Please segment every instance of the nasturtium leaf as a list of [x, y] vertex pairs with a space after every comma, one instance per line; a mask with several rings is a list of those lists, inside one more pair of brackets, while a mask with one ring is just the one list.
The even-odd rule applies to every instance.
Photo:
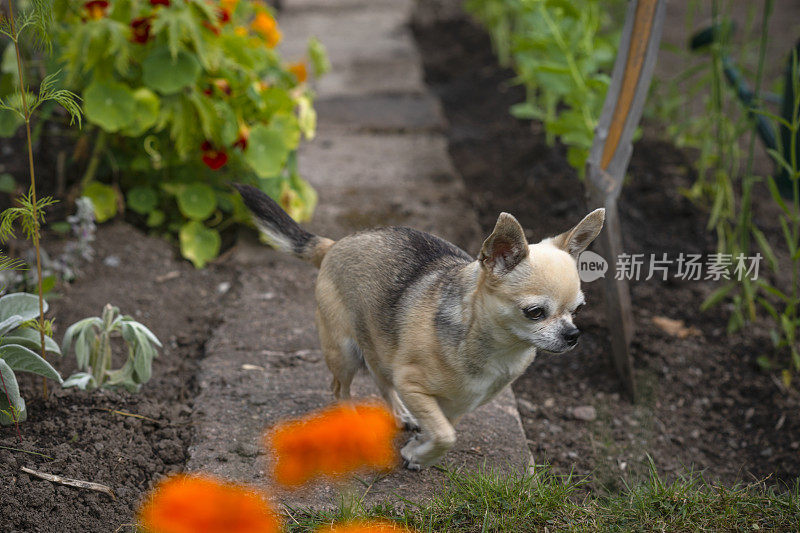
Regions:
[[153, 227], [160, 226], [165, 221], [166, 217], [165, 213], [162, 210], [155, 209], [149, 213], [146, 223], [149, 227]]
[[12, 404], [14, 407], [15, 415], [18, 422], [25, 420], [27, 415], [24, 401], [20, 395], [18, 383], [14, 372], [4, 360], [0, 359], [0, 370], [5, 388], [0, 395], [0, 425], [9, 425], [13, 423], [12, 412]]
[[199, 221], [193, 220], [183, 225], [179, 232], [179, 236], [181, 251], [183, 256], [188, 259], [198, 268], [202, 268], [209, 261], [218, 255], [221, 243], [221, 239], [219, 234], [216, 230], [207, 228]]
[[130, 189], [127, 194], [127, 207], [139, 214], [144, 215], [150, 214], [156, 207], [158, 202], [158, 197], [156, 192], [153, 188], [146, 186], [137, 186]]
[[331, 65], [325, 47], [316, 37], [312, 37], [309, 39], [307, 52], [316, 78], [330, 71]]
[[145, 85], [163, 94], [173, 94], [196, 82], [201, 72], [201, 66], [196, 56], [183, 50], [178, 50], [174, 58], [167, 47], [161, 47], [156, 49], [145, 58], [142, 63], [142, 77]]
[[133, 120], [128, 126], [123, 129], [123, 133], [129, 136], [136, 137], [142, 135], [156, 123], [159, 117], [160, 105], [159, 97], [152, 91], [147, 88], [143, 87], [134, 91], [133, 94], [135, 105]]
[[115, 189], [107, 185], [97, 182], [92, 182], [84, 188], [82, 195], [88, 197], [92, 202], [94, 208], [96, 221], [101, 223], [114, 217], [117, 213], [117, 202], [118, 198]]
[[260, 178], [266, 178], [275, 176], [282, 170], [291, 151], [296, 145], [295, 136], [299, 136], [299, 130], [296, 123], [294, 132], [281, 121], [275, 128], [276, 119], [273, 119], [269, 126], [257, 125], [251, 129], [248, 141], [248, 146], [244, 153], [245, 160]]
[[216, 196], [213, 189], [207, 185], [200, 183], [194, 183], [184, 187], [177, 193], [177, 200], [179, 208], [182, 214], [189, 219], [201, 221], [207, 218], [213, 213], [216, 208], [217, 204]]
[[[25, 322], [39, 317], [39, 301], [37, 296], [29, 293], [12, 293], [0, 297], [0, 322], [4, 321], [10, 317], [17, 315], [21, 317], [23, 322]], [[43, 312], [47, 313], [48, 305], [45, 300], [43, 303]]]
[[135, 118], [136, 103], [133, 92], [124, 84], [111, 80], [94, 80], [85, 90], [83, 94], [85, 116], [91, 122], [110, 132], [116, 132], [134, 122]]
[[28, 372], [52, 379], [61, 383], [63, 380], [56, 370], [45, 360], [31, 350], [21, 345], [7, 344], [0, 347], [0, 357], [14, 372]]

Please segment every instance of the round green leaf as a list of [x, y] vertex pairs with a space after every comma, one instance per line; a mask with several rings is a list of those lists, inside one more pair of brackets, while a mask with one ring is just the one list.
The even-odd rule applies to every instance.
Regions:
[[163, 94], [173, 94], [196, 82], [201, 72], [201, 66], [195, 55], [179, 49], [174, 58], [167, 47], [162, 47], [154, 50], [142, 63], [142, 74], [145, 85]]
[[203, 220], [209, 217], [213, 213], [216, 208], [217, 204], [216, 196], [212, 188], [203, 184], [198, 183], [188, 185], [181, 189], [177, 195], [177, 200], [180, 211], [186, 217], [193, 220]]
[[151, 211], [147, 219], [146, 224], [150, 227], [154, 227], [159, 226], [165, 222], [166, 216], [164, 212], [160, 210], [156, 209]]
[[134, 91], [133, 95], [135, 103], [135, 109], [132, 123], [125, 128], [123, 133], [130, 136], [138, 136], [144, 133], [155, 124], [158, 118], [160, 107], [160, 102], [159, 98], [154, 92], [149, 89], [143, 87]]
[[83, 94], [85, 115], [89, 121], [98, 125], [108, 132], [116, 132], [134, 122], [135, 118], [136, 103], [133, 92], [126, 85], [110, 80], [104, 81], [95, 81], [87, 87]]
[[275, 176], [282, 170], [290, 152], [289, 148], [281, 131], [262, 125], [256, 125], [250, 132], [247, 148], [243, 154], [246, 161], [259, 177], [265, 178]]
[[150, 213], [156, 208], [158, 201], [158, 197], [156, 191], [150, 187], [144, 186], [138, 186], [129, 190], [127, 196], [127, 206], [138, 214], [145, 215]]
[[92, 182], [84, 188], [82, 195], [88, 197], [92, 202], [94, 209], [97, 222], [101, 223], [114, 217], [117, 212], [117, 193], [112, 187], [98, 182]]
[[198, 268], [202, 268], [209, 261], [217, 256], [219, 252], [221, 241], [219, 233], [215, 230], [207, 228], [199, 221], [190, 221], [182, 226], [179, 233], [179, 237], [181, 250], [183, 256], [188, 259]]

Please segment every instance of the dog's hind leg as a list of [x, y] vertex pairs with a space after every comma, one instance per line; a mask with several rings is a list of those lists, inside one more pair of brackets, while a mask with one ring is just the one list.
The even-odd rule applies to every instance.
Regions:
[[353, 379], [358, 370], [364, 365], [360, 350], [354, 340], [334, 332], [342, 332], [341, 328], [336, 328], [329, 324], [322, 318], [321, 313], [317, 310], [317, 324], [323, 353], [326, 363], [332, 374], [332, 382], [331, 386], [334, 397], [338, 400], [350, 400], [350, 387]]

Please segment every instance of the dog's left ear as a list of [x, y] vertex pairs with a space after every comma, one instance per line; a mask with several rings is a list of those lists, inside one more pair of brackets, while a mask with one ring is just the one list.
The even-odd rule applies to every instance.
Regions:
[[522, 227], [512, 215], [504, 212], [500, 214], [493, 232], [484, 242], [479, 255], [479, 260], [484, 268], [495, 275], [500, 276], [509, 272], [528, 256], [529, 252], [528, 244]]
[[578, 256], [588, 247], [601, 231], [604, 223], [605, 213], [605, 209], [600, 208], [591, 212], [585, 217], [572, 229], [553, 238], [552, 242], [557, 247], [565, 251], [571, 255], [577, 260]]

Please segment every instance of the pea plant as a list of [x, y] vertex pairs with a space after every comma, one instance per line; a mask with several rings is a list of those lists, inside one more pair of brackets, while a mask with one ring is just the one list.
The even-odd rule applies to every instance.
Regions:
[[592, 0], [567, 1], [561, 0], [531, 2], [500, 0], [467, 0], [466, 7], [488, 30], [501, 64], [513, 67], [517, 74], [516, 81], [526, 88], [526, 101], [512, 107], [511, 112], [515, 117], [542, 121], [550, 143], [557, 138], [567, 147], [567, 157], [570, 164], [582, 174], [610, 80], [608, 73], [613, 65], [621, 27], [611, 27], [611, 14], [623, 3]]
[[[107, 303], [100, 317], [90, 317], [79, 321], [69, 327], [65, 333], [62, 345], [64, 354], [74, 350], [79, 371], [72, 375], [63, 383], [63, 387], [75, 387], [86, 390], [102, 387], [111, 388], [123, 388], [131, 392], [138, 392], [142, 385], [151, 378], [153, 359], [158, 356], [157, 348], [162, 346], [156, 336], [147, 328], [130, 317], [119, 314], [119, 309]], [[112, 369], [112, 339], [121, 336], [128, 351], [127, 358], [123, 366], [117, 370]]]
[[317, 200], [314, 190], [300, 177], [292, 157], [302, 137], [313, 138], [317, 119], [312, 104], [312, 93], [306, 83], [310, 71], [321, 76], [329, 67], [323, 46], [312, 38], [305, 57], [286, 63], [274, 48], [283, 37], [270, 7], [258, 0], [224, 0], [216, 3], [203, 0], [54, 0], [53, 11], [59, 23], [55, 41], [60, 61], [51, 67], [63, 70], [67, 86], [82, 98], [87, 126], [76, 144], [76, 154], [86, 154], [81, 161], [72, 161], [76, 169], [83, 169], [78, 189], [93, 202], [98, 223], [109, 219], [125, 208], [156, 233], [178, 238], [183, 255], [199, 268], [218, 255], [221, 241], [220, 232], [234, 223], [248, 220], [241, 199], [225, 185], [232, 180], [249, 182], [272, 196], [297, 219], [309, 218]]

